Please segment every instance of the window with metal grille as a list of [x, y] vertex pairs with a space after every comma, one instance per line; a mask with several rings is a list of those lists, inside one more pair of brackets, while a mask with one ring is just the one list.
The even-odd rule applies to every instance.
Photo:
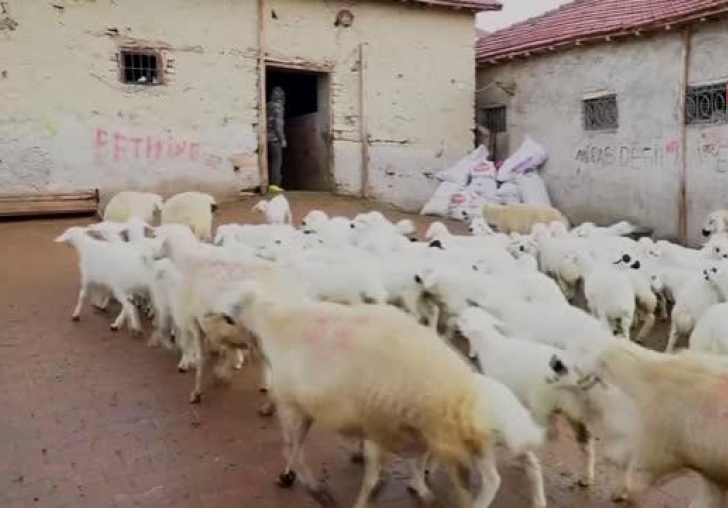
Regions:
[[119, 52], [120, 79], [123, 83], [149, 86], [161, 84], [161, 57], [159, 53], [153, 50], [123, 49]]
[[495, 106], [491, 107], [487, 107], [482, 110], [483, 124], [491, 133], [497, 134], [506, 132], [507, 128], [506, 117], [506, 106]]
[[618, 113], [617, 96], [613, 94], [583, 100], [584, 129], [588, 131], [603, 130], [610, 130], [618, 128]]
[[685, 123], [691, 124], [726, 123], [727, 119], [726, 97], [728, 84], [724, 82], [723, 83], [701, 86], [689, 86], [686, 93], [686, 100]]

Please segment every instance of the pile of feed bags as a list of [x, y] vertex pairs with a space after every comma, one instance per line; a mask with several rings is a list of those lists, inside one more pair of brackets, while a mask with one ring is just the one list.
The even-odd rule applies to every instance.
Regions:
[[486, 147], [482, 145], [449, 168], [439, 172], [435, 176], [441, 183], [431, 198], [420, 211], [421, 215], [432, 215], [452, 218], [458, 220], [466, 220], [480, 215], [484, 204], [489, 203], [509, 204], [522, 203], [552, 206], [544, 181], [537, 171], [546, 161], [548, 156], [544, 148], [527, 136], [519, 149], [498, 168], [488, 159], [489, 153]]

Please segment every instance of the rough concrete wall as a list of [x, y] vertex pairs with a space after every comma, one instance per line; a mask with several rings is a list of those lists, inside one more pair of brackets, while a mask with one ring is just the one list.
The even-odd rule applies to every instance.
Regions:
[[[359, 42], [367, 42], [366, 55], [365, 115], [370, 139], [370, 192], [373, 197], [409, 209], [420, 208], [437, 187], [432, 175], [472, 149], [474, 117], [474, 38], [473, 17], [467, 14], [437, 9], [425, 9], [389, 2], [360, 2], [355, 5], [348, 1], [304, 2], [297, 0], [269, 0], [271, 15], [267, 21], [267, 50], [270, 57], [285, 59], [301, 59], [331, 65], [333, 160], [337, 191], [344, 194], [359, 194], [361, 190], [361, 149], [359, 91]], [[333, 26], [339, 9], [350, 9], [356, 18], [350, 28]]]
[[[478, 96], [478, 104], [507, 102], [510, 153], [517, 149], [526, 134], [546, 147], [550, 157], [543, 172], [554, 202], [575, 222], [590, 221], [606, 223], [619, 219], [629, 219], [654, 227], [659, 235], [676, 236], [678, 232], [677, 198], [679, 169], [682, 163], [679, 151], [680, 128], [677, 104], [680, 92], [682, 46], [680, 34], [668, 34], [653, 38], [646, 37], [532, 58], [503, 66], [483, 68], [479, 71], [478, 89], [496, 81], [517, 86], [512, 98], [492, 85]], [[583, 128], [582, 101], [584, 94], [603, 90], [618, 93], [619, 128], [612, 132], [588, 132]]]
[[[728, 209], [728, 199], [725, 194], [728, 183], [728, 124], [722, 123], [713, 125], [688, 125], [687, 130], [687, 151], [688, 225], [689, 237], [692, 243], [701, 242], [700, 229], [706, 215], [716, 209]], [[722, 21], [697, 25], [692, 41], [691, 56], [689, 68], [689, 84], [708, 84], [728, 81], [728, 66], [724, 60], [725, 48], [728, 43], [728, 21]]]
[[[196, 187], [223, 196], [258, 183], [257, 155], [257, 107], [256, 18], [254, 1], [208, 2], [189, 0], [149, 0], [55, 2], [63, 8], [55, 8], [52, 2], [6, 0], [8, 13], [18, 24], [14, 31], [0, 29], [0, 186], [3, 192], [51, 191], [100, 187], [105, 194], [124, 188], [155, 189], [167, 194]], [[111, 27], [124, 36], [157, 40], [169, 44], [175, 72], [168, 85], [149, 87], [121, 85], [114, 56], [118, 38], [106, 34]], [[232, 170], [235, 163], [240, 167], [239, 173]]]

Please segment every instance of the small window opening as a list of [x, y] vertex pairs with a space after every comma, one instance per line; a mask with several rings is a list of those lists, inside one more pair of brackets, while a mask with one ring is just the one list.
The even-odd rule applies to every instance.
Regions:
[[689, 124], [697, 124], [726, 123], [728, 111], [726, 105], [727, 83], [719, 83], [705, 86], [691, 86], [687, 88], [686, 97], [685, 123]]
[[482, 112], [483, 120], [483, 124], [491, 133], [496, 134], [505, 133], [507, 130], [506, 106], [485, 107]]
[[619, 128], [618, 115], [617, 96], [613, 94], [603, 96], [596, 98], [584, 99], [583, 104], [584, 127], [586, 131], [609, 130]]
[[119, 59], [120, 71], [120, 76], [123, 83], [130, 84], [151, 86], [160, 84], [160, 69], [161, 59], [159, 53], [152, 51], [128, 50], [121, 50]]

